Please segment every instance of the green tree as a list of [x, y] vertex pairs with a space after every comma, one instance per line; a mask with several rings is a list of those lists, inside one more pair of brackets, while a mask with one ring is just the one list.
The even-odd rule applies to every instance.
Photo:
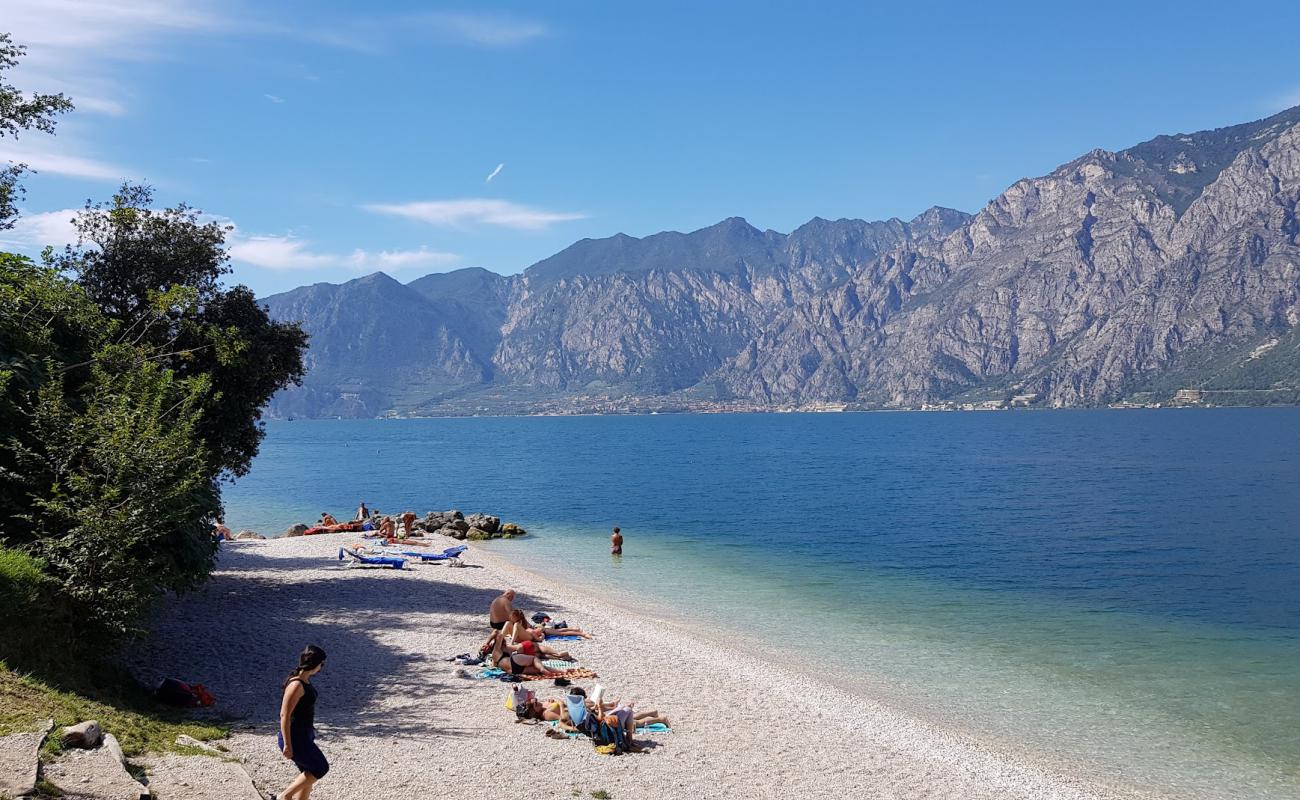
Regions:
[[[56, 115], [72, 110], [72, 102], [61, 94], [37, 94], [27, 97], [19, 90], [5, 82], [4, 73], [17, 65], [26, 49], [13, 43], [9, 33], [0, 33], [0, 138], [17, 138], [19, 132], [34, 129], [48, 133], [53, 133]], [[23, 192], [18, 180], [28, 169], [25, 165], [11, 162], [0, 168], [0, 230], [11, 228], [17, 215], [16, 202]]]
[[[164, 592], [194, 588], [210, 573], [216, 550], [210, 523], [220, 511], [220, 481], [246, 472], [263, 435], [260, 410], [276, 390], [301, 378], [307, 337], [297, 326], [274, 322], [246, 287], [225, 288], [220, 280], [228, 271], [224, 228], [185, 205], [155, 211], [149, 187], [126, 185], [106, 204], [89, 204], [76, 220], [81, 241], [58, 252], [47, 247], [43, 266], [17, 255], [0, 253], [0, 601], [44, 616], [28, 625], [50, 630], [43, 648], [93, 647], [131, 632], [148, 605]], [[30, 129], [52, 132], [55, 115], [72, 107], [62, 95], [25, 95], [0, 80], [0, 138]], [[12, 226], [22, 164], [0, 170], [0, 228]], [[0, 34], [0, 73], [13, 66], [24, 51]], [[8, 653], [20, 637], [0, 635], [0, 658], [23, 654]]]
[[[247, 287], [224, 288], [219, 281], [229, 270], [223, 241], [229, 227], [204, 219], [198, 211], [184, 205], [162, 210], [151, 209], [152, 191], [146, 186], [125, 184], [109, 203], [87, 205], [74, 221], [81, 243], [46, 255], [48, 265], [77, 277], [77, 282], [108, 317], [119, 323], [133, 342], [158, 348], [157, 358], [182, 377], [208, 375], [215, 388], [205, 400], [197, 430], [209, 449], [212, 469], [236, 476], [246, 473], [263, 435], [261, 410], [277, 389], [301, 380], [307, 336], [297, 325], [274, 322]], [[183, 286], [186, 301], [159, 306], [155, 300]]]

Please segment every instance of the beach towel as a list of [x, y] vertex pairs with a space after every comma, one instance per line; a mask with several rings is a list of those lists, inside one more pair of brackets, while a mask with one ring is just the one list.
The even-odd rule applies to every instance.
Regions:
[[590, 679], [599, 677], [594, 671], [588, 668], [577, 667], [572, 669], [540, 675], [525, 674], [517, 676], [525, 681], [542, 680], [550, 680], [561, 677], [571, 679]]
[[[648, 725], [644, 725], [636, 727], [636, 733], [640, 735], [646, 735], [656, 733], [671, 733], [672, 729], [662, 723], [655, 722]], [[582, 735], [573, 731], [560, 731], [566, 734], [568, 738], [578, 738]], [[559, 721], [551, 721], [547, 724], [558, 730]]]
[[498, 678], [506, 673], [505, 671], [494, 667], [491, 667], [479, 672], [475, 677], [479, 679], [491, 679]]
[[541, 662], [546, 669], [556, 671], [562, 671], [574, 668], [578, 665], [574, 662], [561, 660], [548, 660]]
[[580, 641], [583, 637], [575, 635], [546, 635], [545, 639], [549, 641], [553, 640], [556, 641]]

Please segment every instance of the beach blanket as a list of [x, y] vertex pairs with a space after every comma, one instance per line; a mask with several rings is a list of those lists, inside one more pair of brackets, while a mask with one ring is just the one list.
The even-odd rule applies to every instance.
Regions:
[[[637, 734], [646, 735], [653, 733], [671, 733], [672, 729], [662, 723], [655, 722], [648, 725], [639, 726], [635, 729]], [[569, 738], [579, 738], [582, 734], [572, 731], [564, 731]], [[558, 730], [559, 721], [549, 721], [549, 725]]]
[[363, 529], [361, 522], [347, 522], [334, 525], [324, 526], [315, 526], [307, 529], [303, 535], [312, 535], [342, 532], [357, 532]]
[[525, 674], [517, 676], [524, 681], [543, 680], [551, 680], [556, 678], [581, 679], [590, 679], [599, 677], [594, 671], [588, 668], [577, 667], [571, 669], [549, 673], [544, 675], [533, 675]]

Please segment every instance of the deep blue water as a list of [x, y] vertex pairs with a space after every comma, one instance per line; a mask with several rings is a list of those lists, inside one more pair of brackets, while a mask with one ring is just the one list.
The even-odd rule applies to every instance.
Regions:
[[[1300, 409], [663, 416], [272, 423], [252, 474], [225, 491], [229, 524], [272, 533], [325, 511], [349, 515], [360, 499], [385, 512], [439, 509], [485, 510], [526, 525], [536, 537], [491, 545], [522, 563], [683, 617], [709, 620], [757, 636], [756, 647], [812, 658], [837, 683], [858, 686], [996, 743], [1122, 783], [1189, 796], [1300, 797]], [[616, 523], [627, 535], [626, 556], [611, 560], [606, 539]]]

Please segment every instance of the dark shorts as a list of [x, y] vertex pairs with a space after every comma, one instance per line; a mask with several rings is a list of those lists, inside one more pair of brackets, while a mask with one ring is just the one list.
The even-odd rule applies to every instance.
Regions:
[[494, 622], [490, 621], [490, 628], [497, 630], [502, 630], [507, 621]]
[[[329, 772], [329, 765], [323, 753], [315, 743], [314, 732], [305, 734], [296, 734], [291, 732], [294, 753], [293, 762], [301, 771], [307, 773], [318, 780], [324, 777]], [[277, 739], [280, 750], [283, 751], [284, 744], [282, 734], [278, 734]]]

